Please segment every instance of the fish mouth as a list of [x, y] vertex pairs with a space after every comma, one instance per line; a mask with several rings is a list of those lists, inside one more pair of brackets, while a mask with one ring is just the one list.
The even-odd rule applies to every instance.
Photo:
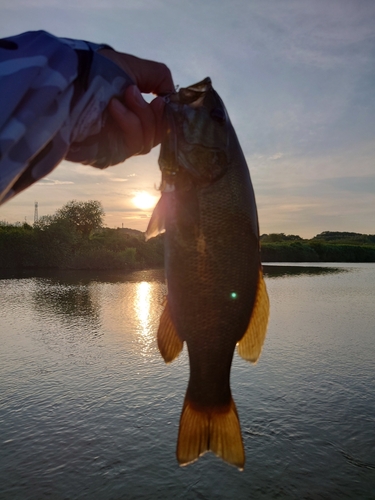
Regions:
[[188, 87], [184, 88], [180, 88], [177, 92], [170, 94], [165, 97], [171, 102], [175, 102], [181, 104], [186, 104], [191, 106], [197, 105], [205, 95], [209, 91], [212, 89], [212, 82], [210, 77], [206, 77], [206, 78], [199, 82]]

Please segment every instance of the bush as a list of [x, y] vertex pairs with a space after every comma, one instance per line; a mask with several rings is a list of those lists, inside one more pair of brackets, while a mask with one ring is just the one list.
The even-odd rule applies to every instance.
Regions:
[[261, 260], [264, 262], [314, 262], [319, 261], [319, 256], [309, 244], [296, 241], [291, 242], [271, 243], [261, 243]]
[[128, 248], [125, 250], [118, 252], [114, 252], [105, 248], [89, 248], [76, 254], [73, 259], [69, 267], [73, 269], [101, 269], [99, 270], [108, 269], [127, 269], [135, 267], [135, 262], [136, 250], [133, 248]]

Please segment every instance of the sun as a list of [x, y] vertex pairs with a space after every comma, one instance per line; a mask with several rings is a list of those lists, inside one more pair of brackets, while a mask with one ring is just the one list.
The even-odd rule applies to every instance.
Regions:
[[138, 193], [133, 197], [132, 201], [135, 206], [143, 210], [146, 210], [154, 207], [157, 199], [156, 196], [151, 195], [144, 191]]

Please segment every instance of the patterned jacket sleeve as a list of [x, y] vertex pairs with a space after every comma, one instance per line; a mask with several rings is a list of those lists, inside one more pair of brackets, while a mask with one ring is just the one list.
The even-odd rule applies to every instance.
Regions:
[[36, 181], [50, 173], [63, 158], [101, 168], [124, 161], [127, 156], [121, 134], [115, 126], [106, 109], [111, 98], [122, 93], [126, 86], [132, 83], [130, 77], [113, 62], [97, 53], [98, 49], [108, 46], [56, 37], [43, 31], [36, 31], [0, 40], [0, 203], [3, 203]]

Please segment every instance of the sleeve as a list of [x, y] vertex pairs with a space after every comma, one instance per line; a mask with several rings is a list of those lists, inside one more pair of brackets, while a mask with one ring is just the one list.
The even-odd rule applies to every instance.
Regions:
[[102, 168], [124, 161], [128, 155], [121, 136], [106, 109], [111, 98], [122, 93], [127, 86], [133, 83], [130, 77], [119, 67], [107, 58], [98, 54], [98, 50], [109, 46], [56, 37], [43, 31], [36, 31], [0, 40], [0, 205], [24, 189], [51, 172], [62, 159], [79, 162]]

